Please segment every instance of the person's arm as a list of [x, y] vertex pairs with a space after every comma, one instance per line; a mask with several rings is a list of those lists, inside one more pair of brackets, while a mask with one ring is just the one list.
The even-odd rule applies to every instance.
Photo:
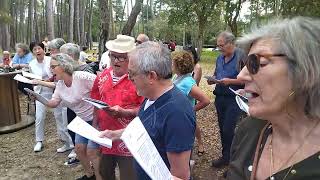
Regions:
[[229, 85], [242, 85], [245, 83], [241, 80], [237, 79], [226, 78], [222, 78], [224, 79], [218, 80], [218, 83], [220, 83], [226, 86]]
[[54, 82], [43, 81], [41, 80], [33, 79], [32, 81], [34, 85], [39, 85], [47, 87], [54, 89], [56, 86]]
[[202, 76], [202, 70], [201, 66], [197, 63], [194, 68], [194, 69], [193, 73], [194, 71], [194, 77], [193, 77], [195, 80], [198, 87]]
[[45, 105], [51, 108], [55, 108], [60, 104], [61, 100], [60, 101], [56, 99], [51, 99], [47, 101], [49, 102]]
[[134, 108], [130, 109], [125, 109], [121, 107], [118, 105], [115, 106], [103, 108], [105, 109], [102, 109], [110, 115], [117, 118], [124, 118], [133, 117], [137, 116], [139, 109], [139, 107]]
[[113, 141], [120, 140], [120, 138], [125, 129], [120, 129], [118, 130], [106, 130], [99, 132], [101, 133], [99, 137], [106, 137], [112, 140]]
[[194, 85], [191, 89], [191, 91], [189, 93], [190, 96], [194, 98], [194, 99], [198, 101], [198, 102], [194, 107], [194, 111], [197, 111], [209, 105], [210, 104], [210, 100], [204, 92], [203, 94], [203, 91], [198, 86]]
[[179, 153], [167, 152], [167, 156], [170, 164], [170, 171], [172, 175], [184, 180], [189, 180], [190, 176], [190, 171], [189, 162], [191, 151], [191, 150], [182, 152]]

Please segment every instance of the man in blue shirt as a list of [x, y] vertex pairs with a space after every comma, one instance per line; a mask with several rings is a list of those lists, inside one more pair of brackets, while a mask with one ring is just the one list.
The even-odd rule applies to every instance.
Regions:
[[228, 165], [230, 157], [230, 149], [234, 134], [236, 123], [239, 118], [241, 111], [238, 106], [235, 100], [235, 94], [230, 91], [229, 87], [235, 90], [239, 89], [243, 87], [243, 82], [242, 82], [236, 78], [241, 69], [240, 64], [243, 64], [244, 60], [246, 57], [244, 53], [241, 49], [235, 47], [234, 40], [235, 42], [235, 37], [232, 33], [228, 32], [223, 32], [218, 35], [217, 41], [217, 45], [221, 53], [218, 57], [216, 61], [216, 67], [214, 72], [215, 80], [209, 80], [207, 81], [209, 85], [216, 84], [214, 92], [215, 96], [215, 104], [217, 112], [221, 138], [222, 148], [222, 157], [217, 159], [212, 162], [212, 166], [217, 167], [221, 167], [225, 165]]
[[[133, 52], [129, 53], [129, 60], [128, 71], [129, 77], [136, 87], [138, 95], [143, 96], [146, 98], [140, 108], [138, 115], [162, 158], [172, 175], [182, 179], [190, 179], [190, 169], [189, 165], [191, 150], [193, 146], [196, 126], [195, 119], [195, 114], [191, 105], [186, 96], [178, 89], [173, 85], [171, 80], [172, 74], [172, 65], [170, 51], [164, 46], [155, 42], [148, 41], [139, 45]], [[115, 132], [115, 131], [106, 130], [101, 134], [114, 140], [120, 138], [123, 130]], [[142, 180], [149, 180], [150, 178], [139, 165], [135, 162], [137, 175], [137, 179]]]
[[13, 67], [17, 69], [22, 69], [20, 68], [28, 67], [29, 62], [31, 61], [33, 57], [32, 54], [29, 50], [29, 49], [28, 45], [21, 43], [17, 43], [15, 47], [16, 51], [15, 57], [14, 55], [12, 62], [13, 60]]

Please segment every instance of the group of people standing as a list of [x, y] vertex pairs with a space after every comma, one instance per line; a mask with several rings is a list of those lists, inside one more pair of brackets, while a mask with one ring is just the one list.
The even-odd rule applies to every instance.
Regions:
[[[36, 143], [34, 150], [38, 153], [43, 147], [43, 126], [46, 106], [55, 108], [58, 133], [65, 144], [57, 152], [62, 152], [75, 148], [75, 155], [83, 166], [85, 175], [78, 179], [115, 179], [115, 167], [119, 167], [121, 180], [150, 179], [135, 160], [120, 138], [124, 130], [133, 118], [138, 116], [174, 179], [191, 179], [190, 162], [196, 136], [199, 144], [198, 155], [202, 155], [205, 149], [201, 136], [201, 131], [197, 124], [195, 112], [207, 106], [211, 102], [198, 86], [202, 75], [195, 49], [186, 47], [183, 51], [171, 52], [165, 45], [150, 41], [145, 37], [140, 39], [118, 34], [116, 39], [106, 42], [107, 58], [103, 71], [94, 75], [89, 66], [79, 61], [80, 47], [74, 44], [65, 42], [59, 38], [51, 41], [48, 45], [52, 58], [44, 56], [44, 43], [31, 43], [30, 48], [36, 58], [26, 64], [32, 73], [39, 75], [46, 81], [34, 80], [34, 90], [49, 99], [47, 104], [36, 103]], [[222, 32], [217, 37], [217, 45], [221, 53], [217, 58], [213, 77], [207, 80], [208, 85], [215, 84], [214, 94], [222, 145], [222, 156], [212, 161], [212, 166], [218, 168], [228, 165], [227, 179], [319, 179], [319, 153], [320, 121], [319, 100], [320, 72], [318, 64], [320, 59], [319, 46], [320, 21], [310, 18], [299, 17], [271, 23], [239, 39], [237, 48], [235, 35], [228, 32]], [[66, 126], [77, 115], [102, 132], [100, 137], [107, 137], [113, 140], [112, 148], [101, 147], [95, 143], [77, 134], [74, 139], [68, 134]], [[235, 93], [230, 88], [245, 97], [249, 109], [247, 113], [249, 117], [238, 122], [241, 112], [238, 106]], [[98, 109], [83, 101], [83, 97], [89, 97], [106, 102], [109, 106], [103, 109]], [[26, 66], [22, 63], [18, 66]]]

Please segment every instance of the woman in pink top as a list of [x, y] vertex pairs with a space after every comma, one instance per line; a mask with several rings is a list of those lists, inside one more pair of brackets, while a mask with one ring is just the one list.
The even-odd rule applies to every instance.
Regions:
[[[71, 57], [66, 54], [58, 53], [60, 54], [53, 55], [51, 60], [50, 67], [57, 80], [59, 80], [56, 85], [56, 88], [52, 97], [45, 106], [56, 107], [61, 103], [75, 112], [77, 116], [84, 120], [90, 124], [92, 124], [94, 117], [94, 108], [91, 104], [87, 103], [82, 100], [85, 97], [90, 97], [90, 94], [96, 75], [88, 72], [80, 71], [74, 71], [77, 65], [75, 61]], [[85, 171], [85, 175], [78, 179], [101, 179], [101, 176], [99, 174], [99, 160], [98, 156], [99, 150], [99, 145], [77, 134], [76, 133], [75, 142], [75, 150], [78, 157]], [[94, 168], [94, 173], [92, 170], [90, 164], [90, 160], [93, 164]]]

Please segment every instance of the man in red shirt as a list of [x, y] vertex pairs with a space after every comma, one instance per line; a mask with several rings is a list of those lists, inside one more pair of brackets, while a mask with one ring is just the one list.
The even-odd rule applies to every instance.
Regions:
[[[111, 67], [103, 71], [95, 80], [91, 94], [92, 98], [106, 102], [110, 106], [102, 110], [97, 110], [97, 120], [100, 130], [118, 130], [126, 127], [136, 115], [143, 100], [143, 97], [138, 96], [134, 85], [128, 78], [128, 58], [127, 53], [135, 48], [135, 39], [129, 36], [122, 35], [118, 35], [117, 39], [106, 42], [106, 46], [110, 52], [109, 55], [111, 62]], [[125, 145], [122, 141], [114, 141], [111, 149], [102, 147], [102, 154], [100, 162], [100, 173], [104, 180], [105, 179], [115, 180], [115, 168], [118, 163], [121, 180], [132, 180], [136, 178], [135, 171], [133, 165], [133, 157]]]

